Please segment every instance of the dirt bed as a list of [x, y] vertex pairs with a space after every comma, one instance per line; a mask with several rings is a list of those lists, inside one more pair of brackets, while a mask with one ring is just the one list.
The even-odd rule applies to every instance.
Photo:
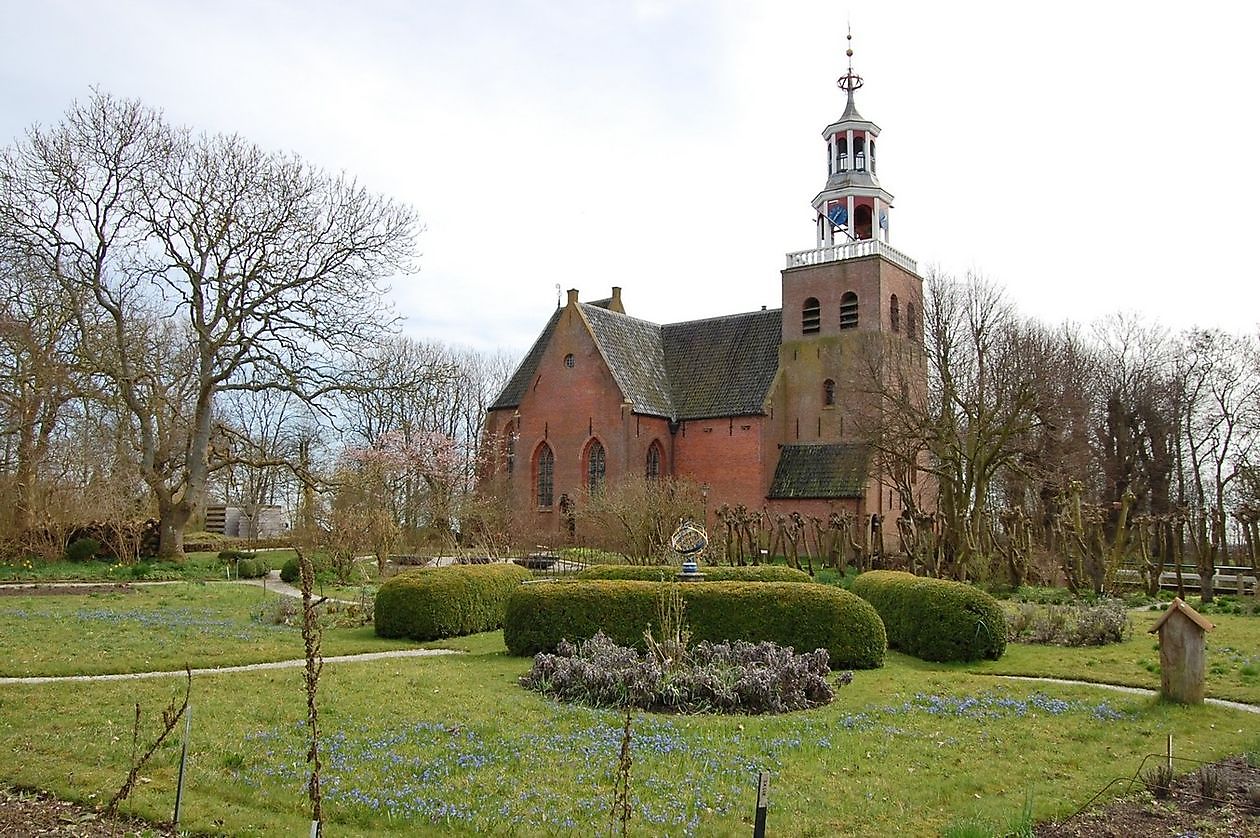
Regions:
[[42, 596], [87, 595], [105, 593], [134, 593], [137, 589], [132, 585], [125, 583], [80, 584], [60, 584], [0, 583], [0, 596]]
[[1260, 768], [1249, 767], [1243, 757], [1232, 757], [1210, 766], [1218, 773], [1220, 789], [1211, 800], [1204, 799], [1198, 773], [1193, 771], [1174, 777], [1169, 796], [1158, 800], [1138, 782], [1141, 791], [1064, 821], [1038, 824], [1034, 834], [1040, 838], [1135, 838], [1139, 836], [1194, 836], [1198, 838], [1257, 838], [1260, 834], [1260, 800], [1253, 803], [1248, 790], [1254, 787], [1260, 795]]
[[20, 836], [68, 836], [72, 838], [133, 838], [139, 836], [174, 836], [169, 829], [126, 818], [107, 819], [89, 808], [60, 800], [41, 793], [0, 787], [0, 837], [9, 838]]

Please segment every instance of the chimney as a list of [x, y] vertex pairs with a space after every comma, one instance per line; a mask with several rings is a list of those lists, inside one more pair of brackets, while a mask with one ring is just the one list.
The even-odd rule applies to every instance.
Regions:
[[618, 286], [612, 286], [611, 293], [611, 299], [607, 309], [618, 313], [625, 314], [625, 310], [621, 298], [621, 294], [622, 288]]
[[569, 289], [567, 292], [567, 304], [570, 306], [577, 304], [579, 293], [578, 289]]

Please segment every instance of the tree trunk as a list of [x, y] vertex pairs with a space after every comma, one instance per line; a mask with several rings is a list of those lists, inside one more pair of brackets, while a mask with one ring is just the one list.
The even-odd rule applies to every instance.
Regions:
[[185, 560], [184, 546], [184, 530], [191, 516], [191, 507], [182, 503], [159, 503], [159, 545], [157, 558], [161, 561], [167, 561], [181, 563]]

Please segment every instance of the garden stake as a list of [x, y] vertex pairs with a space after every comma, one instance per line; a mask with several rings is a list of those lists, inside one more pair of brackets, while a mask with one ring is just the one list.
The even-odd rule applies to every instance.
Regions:
[[177, 781], [177, 789], [173, 819], [173, 827], [177, 833], [180, 821], [182, 798], [185, 778], [188, 744], [190, 734], [191, 714], [191, 703], [185, 709], [185, 727], [183, 740], [181, 748], [181, 755]]
[[753, 838], [765, 838], [768, 802], [768, 792], [770, 777], [769, 772], [761, 771], [758, 776], [757, 795]]
[[1167, 739], [1167, 766], [1169, 771], [1172, 772], [1173, 762], [1173, 738], [1171, 733], [1169, 733]]

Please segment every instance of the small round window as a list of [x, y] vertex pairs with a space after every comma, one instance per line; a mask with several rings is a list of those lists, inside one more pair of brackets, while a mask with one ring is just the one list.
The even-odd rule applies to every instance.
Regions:
[[570, 353], [564, 357], [564, 365], [568, 368], [573, 368], [575, 365], [575, 359], [574, 355]]

